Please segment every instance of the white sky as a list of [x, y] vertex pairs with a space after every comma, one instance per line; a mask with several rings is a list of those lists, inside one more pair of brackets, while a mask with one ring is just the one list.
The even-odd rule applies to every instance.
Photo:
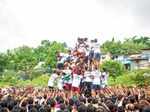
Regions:
[[101, 43], [112, 38], [113, 36], [118, 39], [122, 40], [123, 38], [130, 37], [137, 35], [150, 36], [150, 25], [149, 21], [150, 17], [149, 12], [150, 3], [149, 0], [0, 0], [0, 51], [3, 51], [9, 48], [10, 49], [23, 45], [27, 45], [35, 47], [40, 44], [40, 41], [46, 39], [59, 41], [63, 41], [67, 42], [70, 46], [73, 45], [77, 37], [98, 38], [101, 42]]

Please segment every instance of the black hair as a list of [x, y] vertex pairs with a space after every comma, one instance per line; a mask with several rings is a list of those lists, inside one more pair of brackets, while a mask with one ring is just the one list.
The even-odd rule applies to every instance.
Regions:
[[29, 109], [29, 112], [38, 112], [38, 111], [35, 107], [31, 107], [33, 108]]
[[81, 102], [86, 103], [86, 99], [81, 96], [79, 98], [80, 103]]
[[117, 111], [118, 110], [117, 112], [124, 112], [124, 110], [123, 106], [119, 107], [118, 107]]
[[131, 97], [130, 98], [130, 103], [134, 104], [135, 102], [135, 97], [133, 96]]
[[[22, 112], [23, 110], [23, 108], [22, 108], [18, 106], [14, 106], [11, 112]], [[25, 111], [26, 110], [24, 110], [24, 111]]]
[[9, 112], [7, 108], [0, 108], [0, 112]]
[[91, 103], [89, 106], [88, 104], [87, 111], [88, 112], [95, 112], [96, 110], [96, 109]]
[[150, 107], [144, 107], [142, 111], [143, 112], [150, 112]]
[[38, 112], [51, 112], [51, 108], [49, 106], [45, 105], [41, 106], [38, 110]]
[[7, 108], [10, 110], [12, 110], [15, 105], [13, 100], [10, 100], [7, 104]]
[[74, 104], [74, 100], [73, 99], [69, 99], [69, 105], [73, 106]]
[[51, 107], [47, 105], [44, 105], [44, 107], [47, 112], [51, 112]]
[[94, 39], [94, 42], [98, 42], [98, 40], [96, 39]]
[[64, 112], [72, 112], [68, 109], [65, 109]]
[[28, 99], [28, 104], [33, 104], [33, 99], [34, 98], [30, 97]]
[[63, 111], [67, 110], [66, 109], [70, 112], [72, 111], [72, 106], [71, 105], [67, 105], [65, 110]]
[[40, 104], [36, 104], [34, 107], [38, 110], [42, 107], [41, 106]]
[[60, 104], [60, 109], [64, 111], [66, 106], [64, 105], [66, 104]]
[[89, 39], [86, 37], [85, 36], [84, 41], [87, 41]]
[[87, 103], [92, 103], [93, 98], [92, 97], [88, 97], [87, 101], [89, 102]]
[[81, 105], [81, 103], [78, 99], [77, 101], [76, 99], [75, 104], [77, 107]]
[[111, 112], [116, 112], [117, 110], [117, 106], [112, 103], [111, 103], [107, 104], [107, 105]]
[[98, 103], [98, 99], [94, 98], [92, 101], [93, 104], [97, 104]]
[[82, 105], [79, 106], [77, 110], [79, 111], [77, 112], [87, 112], [87, 107], [86, 106], [82, 104]]
[[47, 95], [45, 93], [43, 97], [45, 99], [47, 99]]
[[7, 102], [8, 101], [4, 100], [0, 102], [0, 105], [3, 107], [7, 107]]
[[60, 96], [58, 96], [57, 95], [56, 100], [58, 104], [64, 103], [64, 99]]
[[48, 104], [46, 105], [51, 105], [49, 106], [54, 107], [56, 103], [54, 99], [53, 98], [51, 99], [49, 98], [46, 103]]

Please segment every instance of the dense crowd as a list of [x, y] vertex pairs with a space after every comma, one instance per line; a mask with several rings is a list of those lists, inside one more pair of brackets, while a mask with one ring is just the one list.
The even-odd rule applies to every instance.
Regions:
[[108, 87], [104, 89], [99, 92], [92, 92], [92, 94], [86, 93], [86, 92], [81, 94], [77, 93], [73, 93], [73, 94], [67, 92], [63, 90], [43, 88], [42, 89], [38, 88], [27, 87], [25, 88], [12, 88], [14, 87], [10, 88], [0, 89], [0, 112], [150, 112], [150, 104], [149, 89], [147, 88], [140, 88], [134, 87], [130, 88], [122, 87]]
[[56, 54], [57, 60], [57, 64], [56, 68], [53, 72], [49, 80], [48, 85], [51, 88], [56, 88], [60, 90], [66, 90], [68, 91], [81, 93], [85, 91], [87, 91], [91, 92], [92, 90], [94, 91], [98, 91], [101, 89], [106, 87], [107, 85], [108, 73], [106, 69], [104, 67], [101, 71], [99, 70], [100, 66], [99, 62], [100, 62], [101, 55], [100, 48], [100, 44], [99, 44], [97, 39], [91, 40], [90, 41], [86, 38], [78, 38], [75, 48], [68, 50], [68, 52], [64, 53], [59, 52], [59, 50]]
[[106, 68], [100, 69], [100, 64], [99, 64], [101, 57], [100, 46], [96, 38], [90, 41], [86, 38], [78, 38], [78, 40], [75, 48], [69, 50], [65, 53], [57, 52], [56, 54], [57, 60], [57, 64], [56, 68], [51, 75], [48, 84], [48, 88], [35, 88], [31, 87], [21, 88], [12, 87], [0, 89], [0, 112], [150, 112], [150, 88], [142, 88], [134, 87], [130, 88], [119, 86], [109, 87], [107, 82], [109, 75]]

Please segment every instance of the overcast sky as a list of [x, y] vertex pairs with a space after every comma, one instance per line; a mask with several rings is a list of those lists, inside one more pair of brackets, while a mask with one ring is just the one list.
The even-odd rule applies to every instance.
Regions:
[[122, 40], [123, 38], [130, 37], [137, 35], [150, 36], [150, 12], [149, 14], [150, 8], [150, 0], [0, 0], [0, 51], [3, 51], [9, 48], [11, 49], [23, 45], [27, 45], [35, 47], [39, 44], [41, 40], [46, 39], [52, 40], [63, 41], [67, 42], [67, 43], [72, 46], [77, 37], [97, 38], [103, 42], [112, 38], [113, 36], [118, 39]]

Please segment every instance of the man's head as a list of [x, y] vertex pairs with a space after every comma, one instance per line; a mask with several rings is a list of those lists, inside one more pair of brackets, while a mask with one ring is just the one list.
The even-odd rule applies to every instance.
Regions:
[[[0, 112], [9, 112], [8, 108], [0, 108]], [[19, 111], [18, 110], [18, 112], [19, 112]]]
[[87, 111], [88, 112], [95, 112], [96, 110], [96, 109], [91, 103], [89, 106], [88, 104]]
[[86, 106], [82, 104], [82, 106], [81, 104], [78, 108], [78, 112], [87, 112], [87, 107]]

